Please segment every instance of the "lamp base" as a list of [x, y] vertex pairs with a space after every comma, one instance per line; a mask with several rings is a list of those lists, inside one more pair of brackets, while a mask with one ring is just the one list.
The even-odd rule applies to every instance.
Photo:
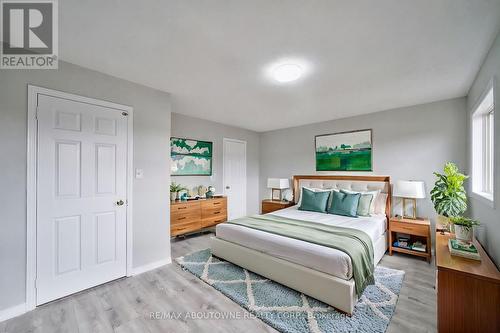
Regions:
[[[272, 191], [271, 199], [274, 200], [281, 201], [282, 199], [282, 190], [280, 189], [273, 188]], [[279, 193], [278, 194], [276, 197], [275, 195], [275, 191]]]
[[[402, 217], [404, 218], [417, 220], [417, 208], [416, 199], [412, 198], [403, 198], [403, 202]], [[414, 201], [413, 202], [413, 204], [412, 215], [406, 215], [406, 200]]]

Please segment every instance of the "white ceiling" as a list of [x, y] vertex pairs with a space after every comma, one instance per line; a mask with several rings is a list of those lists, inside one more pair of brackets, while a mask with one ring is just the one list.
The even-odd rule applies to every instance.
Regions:
[[[188, 0], [90, 0], [63, 0], [59, 2], [60, 32], [60, 55], [63, 60], [172, 93], [175, 112], [259, 131], [288, 127], [462, 96], [466, 94], [500, 26], [500, 0], [374, 0], [352, 1], [326, 0], [322, 1], [222, 0], [202, 1]], [[309, 68], [307, 76], [292, 84], [278, 84], [267, 77], [265, 71], [277, 59], [295, 58], [307, 62]]]

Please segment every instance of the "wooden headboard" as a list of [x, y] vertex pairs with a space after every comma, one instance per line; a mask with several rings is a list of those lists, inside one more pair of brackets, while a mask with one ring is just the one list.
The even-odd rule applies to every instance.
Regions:
[[389, 176], [366, 176], [332, 175], [295, 175], [293, 178], [293, 194], [295, 203], [297, 203], [299, 199], [301, 187], [304, 186], [314, 188], [336, 188], [362, 191], [373, 190], [381, 190], [382, 193], [388, 193], [385, 212], [388, 219], [391, 215], [391, 199], [392, 201], [390, 178]]

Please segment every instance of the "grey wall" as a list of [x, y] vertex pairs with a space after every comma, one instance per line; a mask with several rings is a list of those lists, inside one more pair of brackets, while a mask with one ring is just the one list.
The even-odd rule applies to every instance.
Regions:
[[172, 127], [171, 125], [172, 136], [197, 139], [213, 142], [213, 173], [211, 177], [205, 176], [172, 176], [172, 180], [189, 188], [192, 188], [199, 185], [214, 185], [217, 193], [222, 193], [223, 189], [223, 138], [228, 138], [242, 140], [247, 142], [247, 214], [254, 214], [259, 213], [259, 133], [214, 122], [191, 117], [175, 113], [172, 113]]
[[[494, 170], [495, 186], [494, 190], [495, 194], [496, 207], [492, 207], [483, 201], [478, 199], [473, 196], [469, 197], [470, 201], [469, 212], [471, 216], [481, 222], [481, 226], [475, 228], [476, 236], [499, 268], [500, 266], [500, 213], [499, 209], [500, 187], [500, 146], [498, 138], [500, 137], [500, 119], [498, 113], [500, 102], [500, 34], [498, 34], [496, 39], [475, 80], [469, 92], [467, 100], [468, 110], [468, 129], [469, 135], [468, 156], [470, 161], [471, 140], [470, 121], [473, 108], [481, 95], [485, 90], [492, 78], [496, 78], [495, 103], [496, 101], [495, 134], [495, 165]], [[469, 174], [471, 171], [469, 162]]]
[[[263, 133], [261, 137], [260, 152], [261, 165], [260, 189], [261, 199], [270, 197], [266, 184], [267, 177], [290, 177], [297, 174], [334, 174], [315, 171], [314, 135], [373, 128], [373, 172], [364, 174], [390, 175], [392, 183], [396, 180], [424, 180], [429, 192], [434, 182], [433, 171], [441, 171], [446, 161], [453, 161], [463, 170], [466, 166], [466, 117], [465, 98], [450, 100], [386, 111], [355, 117]], [[420, 216], [434, 218], [435, 214], [431, 200], [427, 198], [418, 202], [418, 212]], [[394, 204], [393, 213], [400, 214], [399, 198]]]
[[133, 239], [133, 263], [135, 267], [170, 258], [169, 223], [169, 163], [168, 152], [170, 132], [170, 98], [169, 94], [60, 61], [59, 70], [0, 70], [0, 182], [0, 286], [0, 310], [25, 302], [26, 238], [26, 161], [27, 85], [32, 84], [48, 88], [132, 106], [134, 110], [134, 167], [145, 169], [145, 178], [134, 181], [133, 193], [134, 197], [133, 214], [134, 218]]

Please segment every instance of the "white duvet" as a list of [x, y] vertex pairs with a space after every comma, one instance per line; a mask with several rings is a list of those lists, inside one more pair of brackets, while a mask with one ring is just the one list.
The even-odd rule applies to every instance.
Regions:
[[[216, 226], [216, 237], [234, 243], [316, 270], [347, 280], [352, 279], [352, 265], [350, 257], [343, 252], [335, 249], [257, 230], [227, 223], [223, 223]], [[386, 215], [377, 215], [369, 217], [361, 217], [355, 218], [336, 215], [297, 210], [298, 205], [268, 214], [283, 217], [303, 220], [309, 222], [358, 229], [368, 234], [374, 243], [385, 233], [387, 224]]]

